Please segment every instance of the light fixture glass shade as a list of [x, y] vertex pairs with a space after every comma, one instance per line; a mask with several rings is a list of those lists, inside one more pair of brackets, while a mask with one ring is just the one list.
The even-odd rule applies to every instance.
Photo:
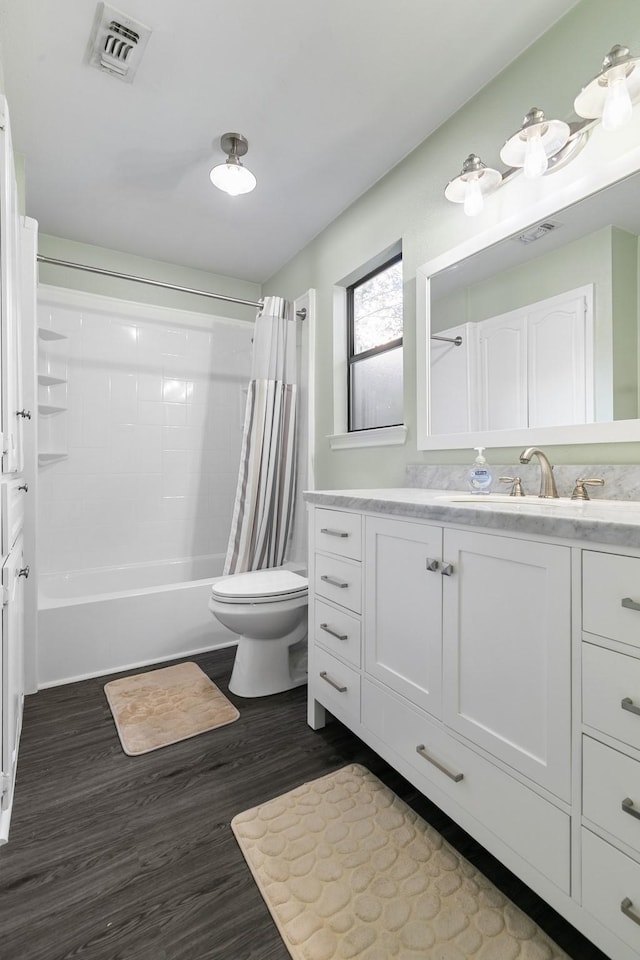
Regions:
[[500, 152], [500, 157], [506, 165], [514, 168], [523, 167], [525, 176], [532, 179], [543, 175], [549, 165], [549, 159], [563, 149], [569, 140], [571, 131], [569, 125], [563, 121], [546, 119], [543, 111], [535, 107], [526, 114], [521, 128], [507, 140]]
[[589, 119], [602, 118], [602, 126], [608, 130], [614, 130], [625, 124], [631, 117], [633, 104], [640, 99], [640, 58], [632, 56], [628, 48], [621, 45], [615, 45], [604, 58], [601, 71], [581, 92], [575, 99], [574, 108], [577, 115]]
[[227, 161], [214, 167], [210, 173], [211, 182], [218, 188], [232, 196], [244, 194], [252, 191], [256, 185], [256, 177], [236, 158], [229, 157]]
[[481, 212], [484, 206], [484, 196], [492, 191], [501, 183], [502, 177], [499, 171], [488, 167], [474, 154], [470, 154], [464, 162], [461, 173], [450, 181], [445, 189], [445, 197], [452, 202], [464, 204], [464, 213], [470, 216], [476, 216]]

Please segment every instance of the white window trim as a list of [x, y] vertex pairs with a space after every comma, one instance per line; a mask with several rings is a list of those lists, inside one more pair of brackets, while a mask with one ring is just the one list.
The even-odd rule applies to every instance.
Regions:
[[405, 444], [407, 436], [407, 428], [403, 425], [391, 426], [330, 435], [328, 437], [332, 449], [344, 449], [362, 447], [373, 447]]
[[347, 428], [348, 423], [347, 368], [347, 287], [357, 281], [359, 277], [381, 265], [402, 251], [401, 243], [397, 242], [382, 252], [374, 259], [343, 279], [333, 287], [333, 389], [334, 431], [328, 438], [332, 449], [342, 449], [405, 444], [408, 430], [404, 424], [349, 432]]

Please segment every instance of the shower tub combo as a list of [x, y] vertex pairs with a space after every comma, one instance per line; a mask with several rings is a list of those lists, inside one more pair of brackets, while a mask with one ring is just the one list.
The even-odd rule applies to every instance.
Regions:
[[222, 574], [224, 558], [221, 554], [205, 557], [87, 570], [41, 576], [39, 584], [38, 637], [38, 686], [46, 687], [186, 656], [236, 643], [237, 636], [212, 617], [208, 608], [212, 582]]

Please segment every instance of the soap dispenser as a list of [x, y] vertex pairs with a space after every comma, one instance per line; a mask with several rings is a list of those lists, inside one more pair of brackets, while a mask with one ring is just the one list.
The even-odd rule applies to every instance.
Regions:
[[474, 494], [489, 494], [491, 489], [492, 479], [492, 475], [483, 453], [485, 447], [476, 447], [477, 456], [468, 473], [468, 481], [470, 490]]

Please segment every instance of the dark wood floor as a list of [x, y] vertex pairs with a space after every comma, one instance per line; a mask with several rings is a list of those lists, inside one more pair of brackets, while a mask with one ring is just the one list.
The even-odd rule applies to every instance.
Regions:
[[[234, 814], [352, 761], [363, 763], [411, 805], [538, 922], [575, 960], [607, 959], [338, 722], [332, 722], [322, 731], [312, 732], [305, 722], [306, 687], [270, 698], [243, 700], [229, 695], [242, 712], [239, 722], [135, 759], [123, 754], [102, 689], [107, 677], [45, 690], [27, 699], [10, 842], [0, 850], [0, 953], [9, 960], [287, 960], [289, 956], [256, 888], [228, 825]], [[194, 658], [225, 693], [234, 651], [221, 651]]]

